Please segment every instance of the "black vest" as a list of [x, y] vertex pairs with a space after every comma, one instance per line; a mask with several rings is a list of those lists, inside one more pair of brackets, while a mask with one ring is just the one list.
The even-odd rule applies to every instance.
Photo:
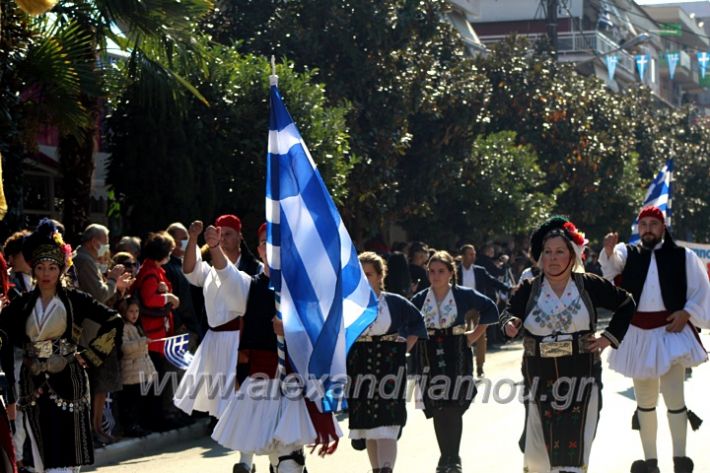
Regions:
[[269, 288], [269, 278], [262, 273], [253, 277], [250, 286], [246, 309], [245, 313], [243, 317], [244, 323], [243, 329], [240, 335], [240, 350], [245, 349], [252, 349], [267, 350], [276, 352], [276, 336], [273, 329], [272, 319], [276, 314], [274, 291]]
[[[686, 263], [685, 249], [676, 245], [666, 230], [663, 246], [655, 252], [662, 298], [665, 308], [671, 312], [683, 309], [686, 302], [687, 292]], [[643, 247], [639, 245], [626, 245], [628, 254], [627, 261], [621, 276], [620, 286], [630, 292], [638, 304], [645, 283], [651, 260], [651, 251]]]

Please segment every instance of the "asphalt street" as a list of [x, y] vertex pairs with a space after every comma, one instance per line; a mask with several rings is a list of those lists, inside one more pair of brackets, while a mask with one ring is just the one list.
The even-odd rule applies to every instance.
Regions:
[[[479, 394], [465, 416], [461, 453], [464, 472], [499, 473], [497, 472], [522, 472], [522, 455], [517, 444], [523, 425], [524, 409], [514, 393], [521, 387], [514, 384], [522, 380], [520, 373], [521, 345], [508, 345], [499, 350], [489, 354], [485, 369], [490, 381], [479, 385]], [[603, 376], [603, 408], [590, 463], [589, 473], [628, 473], [631, 462], [643, 456], [638, 433], [630, 428], [632, 414], [635, 406], [631, 381], [605, 368]], [[237, 461], [237, 455], [219, 446], [206, 435], [174, 444], [148, 455], [97, 468], [86, 468], [81, 470], [105, 473], [172, 473], [176, 472], [205, 473], [231, 473], [233, 464]], [[408, 422], [401, 437], [395, 472], [434, 473], [439, 455], [432, 424], [410, 401], [408, 407]], [[688, 454], [696, 463], [695, 473], [710, 473], [710, 408], [708, 404], [708, 390], [710, 386], [710, 362], [694, 369], [686, 384], [686, 405], [707, 421], [699, 430], [688, 434]], [[340, 423], [345, 435], [336, 453], [326, 458], [310, 455], [306, 458], [309, 473], [365, 473], [371, 471], [366, 453], [352, 449], [347, 438], [347, 420]], [[670, 434], [666, 421], [665, 408], [659, 404], [659, 465], [662, 472], [673, 472]], [[256, 457], [257, 472], [268, 473], [268, 460], [264, 457]], [[710, 336], [702, 335], [705, 346], [710, 347]]]

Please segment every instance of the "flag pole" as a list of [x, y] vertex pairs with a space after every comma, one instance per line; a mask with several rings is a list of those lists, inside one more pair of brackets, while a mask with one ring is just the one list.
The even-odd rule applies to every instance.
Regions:
[[[278, 360], [277, 373], [276, 372], [277, 378], [284, 381], [286, 374], [285, 335], [277, 335], [277, 356]], [[269, 77], [270, 86], [278, 86], [278, 76], [276, 73], [276, 64], [275, 55], [271, 55], [270, 59], [271, 67], [271, 74]], [[275, 290], [275, 301], [276, 315], [279, 321], [283, 321], [280, 309], [280, 293]]]

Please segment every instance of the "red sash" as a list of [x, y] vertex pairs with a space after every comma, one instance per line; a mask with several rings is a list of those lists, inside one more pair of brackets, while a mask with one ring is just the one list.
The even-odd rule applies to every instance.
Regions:
[[671, 311], [658, 311], [656, 312], [637, 312], [632, 316], [631, 324], [640, 328], [648, 330], [664, 326], [669, 324], [667, 318], [671, 315]]

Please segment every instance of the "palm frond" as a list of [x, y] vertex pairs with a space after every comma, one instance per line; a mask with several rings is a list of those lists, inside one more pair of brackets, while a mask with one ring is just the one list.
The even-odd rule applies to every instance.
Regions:
[[26, 81], [26, 88], [23, 93], [29, 116], [39, 123], [56, 125], [62, 132], [73, 134], [89, 124], [90, 118], [81, 101], [81, 96], [85, 89], [91, 91], [99, 90], [96, 78], [92, 77], [92, 72], [86, 63], [85, 54], [92, 49], [92, 37], [83, 32], [76, 23], [66, 25], [56, 25], [48, 30], [42, 31], [36, 41], [28, 48], [27, 53], [18, 67]]
[[139, 39], [143, 37], [156, 37], [163, 36], [178, 41], [189, 42], [191, 36], [198, 21], [212, 9], [213, 5], [212, 0], [96, 0], [95, 3], [98, 10], [107, 23], [117, 25], [126, 36], [132, 39]]

